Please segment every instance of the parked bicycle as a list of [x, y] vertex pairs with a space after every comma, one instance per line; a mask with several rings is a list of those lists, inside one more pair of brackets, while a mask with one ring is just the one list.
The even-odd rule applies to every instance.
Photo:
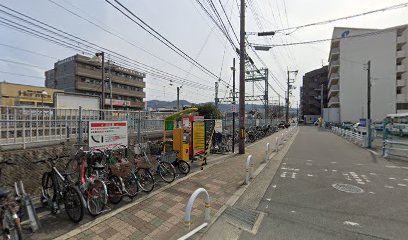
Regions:
[[85, 204], [80, 191], [73, 184], [68, 178], [69, 175], [76, 174], [73, 172], [65, 172], [59, 171], [56, 167], [57, 160], [63, 157], [57, 157], [46, 160], [41, 160], [34, 163], [45, 163], [49, 165], [51, 169], [50, 171], [44, 173], [42, 177], [42, 196], [44, 200], [51, 208], [51, 213], [56, 213], [60, 208], [60, 204], [63, 204], [66, 212], [69, 218], [72, 222], [76, 223], [80, 222], [83, 218], [84, 212], [84, 208]]
[[[17, 213], [19, 212], [20, 208], [19, 199], [11, 200], [9, 199], [10, 191], [0, 188], [0, 225], [1, 235], [3, 239], [14, 240], [22, 240], [22, 229], [20, 221], [20, 218]], [[1, 164], [14, 165], [6, 161], [0, 163]], [[1, 173], [2, 169], [0, 166], [0, 180], [1, 178]]]

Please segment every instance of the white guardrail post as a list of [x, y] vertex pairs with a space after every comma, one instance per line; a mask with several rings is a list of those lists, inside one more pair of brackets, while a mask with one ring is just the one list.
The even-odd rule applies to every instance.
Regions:
[[205, 198], [205, 205], [204, 214], [205, 220], [204, 218], [204, 223], [199, 226], [191, 231], [185, 235], [179, 238], [179, 240], [183, 240], [188, 239], [203, 228], [207, 227], [210, 222], [210, 198], [208, 192], [203, 188], [200, 188], [196, 189], [188, 200], [185, 212], [185, 217], [184, 221], [188, 226], [190, 231], [191, 223], [191, 214], [193, 205], [197, 197], [200, 193], [203, 193]]
[[269, 159], [269, 149], [270, 143], [266, 143], [265, 155], [264, 162], [266, 163]]
[[253, 169], [253, 166], [252, 155], [249, 155], [247, 158], [245, 165], [246, 176], [245, 179], [245, 184], [248, 185], [251, 178], [252, 179], [253, 177], [252, 173]]

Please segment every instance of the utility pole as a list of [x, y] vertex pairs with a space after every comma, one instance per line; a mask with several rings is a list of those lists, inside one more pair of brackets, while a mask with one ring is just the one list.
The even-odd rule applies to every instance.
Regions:
[[104, 52], [103, 52], [95, 54], [98, 56], [101, 56], [102, 60], [101, 64], [101, 68], [102, 74], [101, 72], [102, 93], [101, 101], [102, 101], [101, 105], [101, 109], [104, 109], [105, 101], [105, 76], [104, 72], [105, 68], [105, 61]]
[[299, 121], [299, 101], [297, 101], [297, 108], [296, 119], [298, 123]]
[[323, 120], [323, 112], [324, 104], [323, 106], [324, 93], [323, 84], [321, 84], [321, 92], [320, 96], [321, 96], [320, 102], [321, 108], [321, 117]]
[[235, 58], [233, 58], [233, 67], [231, 69], [233, 72], [233, 103], [232, 103], [234, 107], [233, 109], [232, 116], [233, 116], [232, 121], [233, 121], [232, 126], [232, 153], [236, 152], [235, 151], [235, 118], [236, 104], [236, 100], [235, 83]]
[[179, 97], [180, 91], [180, 87], [177, 87], [177, 112], [181, 111], [180, 110]]
[[240, 3], [240, 55], [240, 69], [239, 104], [239, 129], [240, 127], [239, 135], [240, 139], [239, 144], [239, 154], [245, 154], [245, 53], [246, 55], [245, 46], [245, 0], [241, 0]]
[[287, 70], [287, 84], [286, 101], [286, 111], [285, 120], [287, 124], [289, 121], [289, 104], [290, 88], [290, 78], [289, 74], [290, 74], [289, 70]]
[[219, 99], [218, 96], [219, 83], [217, 82], [215, 82], [215, 106], [218, 108]]
[[371, 148], [371, 78], [371, 62], [370, 59], [367, 63], [367, 118], [366, 122], [367, 128], [367, 137], [368, 139], [367, 148]]
[[281, 114], [281, 110], [280, 99], [280, 95], [278, 95], [278, 118], [280, 121]]

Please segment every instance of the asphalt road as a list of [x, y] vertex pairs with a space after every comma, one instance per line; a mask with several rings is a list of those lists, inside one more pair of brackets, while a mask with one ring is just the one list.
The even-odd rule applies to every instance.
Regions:
[[[384, 239], [408, 239], [408, 162], [391, 162], [383, 159], [374, 153], [359, 147], [329, 132], [312, 127], [301, 127], [296, 139], [281, 164], [256, 210], [266, 213], [256, 234], [243, 231], [239, 239]], [[344, 186], [339, 184], [350, 184]]]

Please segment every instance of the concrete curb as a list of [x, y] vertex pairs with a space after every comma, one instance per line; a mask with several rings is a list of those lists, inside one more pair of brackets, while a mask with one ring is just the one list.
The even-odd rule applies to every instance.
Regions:
[[[216, 222], [226, 209], [227, 207], [232, 206], [238, 201], [238, 200], [245, 192], [251, 184], [251, 182], [247, 185], [243, 184], [243, 187], [237, 190], [220, 209], [213, 217], [211, 221], [201, 234], [196, 238], [201, 239], [205, 236], [206, 232], [210, 229], [212, 225]], [[281, 152], [274, 152], [269, 155], [269, 161], [265, 163], [261, 163], [254, 173], [254, 178], [256, 178], [265, 168], [268, 165], [272, 162], [273, 158], [274, 157], [283, 151], [283, 153], [281, 157], [281, 161], [283, 158], [287, 153], [289, 149], [297, 135], [299, 131], [299, 127], [291, 138], [284, 142], [290, 144], [285, 148], [280, 148]], [[258, 224], [261, 224], [261, 221], [259, 221]], [[258, 225], [259, 226], [254, 226], [254, 228], [260, 226]]]

